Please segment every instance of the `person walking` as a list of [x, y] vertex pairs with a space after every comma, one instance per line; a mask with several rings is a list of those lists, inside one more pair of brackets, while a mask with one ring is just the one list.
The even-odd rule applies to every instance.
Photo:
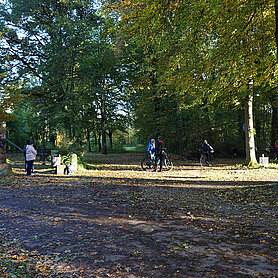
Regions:
[[202, 152], [205, 157], [205, 161], [208, 166], [211, 166], [210, 161], [211, 158], [210, 153], [213, 153], [214, 151], [214, 150], [209, 144], [207, 140], [203, 140], [205, 141], [202, 144]]
[[33, 141], [32, 143], [31, 140], [29, 145], [27, 145], [26, 150], [26, 155], [27, 171], [27, 175], [31, 175], [32, 170], [34, 162], [36, 158], [37, 152], [34, 147], [33, 145]]

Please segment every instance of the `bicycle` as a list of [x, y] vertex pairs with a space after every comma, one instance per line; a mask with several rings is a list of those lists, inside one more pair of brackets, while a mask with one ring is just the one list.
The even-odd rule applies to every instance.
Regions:
[[201, 154], [200, 161], [200, 165], [202, 168], [205, 167], [211, 166], [210, 161], [214, 159], [213, 158], [211, 154], [209, 156], [210, 160], [209, 158], [209, 165], [206, 161], [206, 157], [202, 152]]
[[[147, 156], [145, 156], [141, 161], [141, 166], [144, 171], [155, 171], [156, 169], [155, 156], [151, 157], [151, 159]], [[173, 165], [172, 161], [171, 161], [166, 153], [165, 154], [163, 161], [163, 166], [165, 171], [169, 171], [173, 169]], [[160, 163], [160, 159], [158, 159], [157, 164], [158, 166]]]
[[269, 157], [269, 160], [277, 161], [278, 159], [278, 155], [276, 151], [272, 149], [268, 152], [265, 150], [263, 150], [261, 156]]

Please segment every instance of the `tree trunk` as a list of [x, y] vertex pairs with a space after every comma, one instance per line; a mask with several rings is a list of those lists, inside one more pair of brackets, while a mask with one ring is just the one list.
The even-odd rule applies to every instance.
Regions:
[[72, 125], [72, 137], [75, 142], [76, 139], [76, 132], [75, 127], [76, 126]]
[[106, 101], [105, 96], [105, 92], [102, 92], [101, 99], [101, 123], [102, 141], [102, 154], [107, 154], [106, 134], [106, 110], [105, 103]]
[[102, 154], [107, 154], [107, 148], [106, 139], [106, 135], [105, 124], [102, 124], [102, 152], [101, 150]]
[[[5, 142], [6, 134], [5, 130], [3, 131], [2, 132], [0, 128], [0, 176], [5, 176], [6, 174], [6, 144]], [[6, 124], [0, 122], [0, 127], [6, 128]]]
[[245, 126], [245, 108], [243, 107], [240, 111], [239, 109], [238, 120], [238, 125], [239, 123], [238, 130], [239, 130], [238, 139], [239, 141], [237, 142], [241, 144], [237, 145], [242, 147], [239, 148], [239, 153], [243, 154], [244, 152], [243, 146], [245, 145], [245, 133], [243, 129], [243, 126]]
[[50, 141], [53, 146], [56, 146], [57, 144], [57, 133], [52, 133], [49, 138], [50, 138]]
[[278, 0], [275, 0], [275, 20], [276, 28], [275, 32], [276, 44], [276, 58], [278, 62]]
[[95, 147], [94, 150], [97, 151], [98, 141], [98, 137], [96, 132], [94, 132], [94, 143]]
[[111, 132], [109, 129], [108, 134], [110, 145], [110, 147], [113, 148], [113, 144], [112, 133], [113, 135], [112, 130]]
[[278, 117], [277, 111], [277, 107], [274, 107], [272, 104], [272, 112], [271, 129], [271, 145], [274, 146], [276, 142], [276, 138], [278, 126], [277, 115]]
[[98, 150], [100, 153], [102, 148], [101, 147], [101, 139], [100, 141], [101, 137], [101, 133], [99, 133], [98, 136]]
[[[6, 147], [4, 143], [0, 142], [0, 164], [5, 164], [6, 162]], [[1, 138], [1, 134], [0, 136]]]
[[183, 137], [183, 117], [181, 109], [178, 106], [178, 116], [179, 120], [178, 118], [179, 134], [179, 155], [182, 156], [184, 152]]
[[45, 151], [46, 152], [45, 148], [46, 150], [45, 145], [45, 133], [43, 133], [42, 144], [42, 155], [41, 160], [43, 161], [43, 165], [44, 163], [45, 165], [46, 157]]
[[[272, 145], [274, 145], [276, 140], [276, 131], [278, 130], [277, 115], [277, 107], [275, 107], [272, 105], [273, 110], [272, 119], [271, 140]], [[275, 32], [276, 44], [276, 58], [278, 62], [278, 0], [275, 0], [275, 20], [276, 28]]]
[[246, 156], [246, 165], [251, 166], [258, 164], [257, 162], [255, 148], [254, 132], [253, 121], [253, 92], [249, 91], [249, 93], [246, 99], [245, 108], [245, 136]]
[[86, 135], [87, 139], [87, 152], [92, 152], [91, 148], [90, 139], [90, 132], [88, 128], [87, 129], [87, 137]]

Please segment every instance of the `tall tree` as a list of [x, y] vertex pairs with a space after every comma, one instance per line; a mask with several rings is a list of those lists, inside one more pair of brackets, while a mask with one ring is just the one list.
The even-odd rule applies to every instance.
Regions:
[[254, 132], [251, 121], [252, 117], [250, 107], [253, 93], [249, 84], [251, 79], [256, 86], [259, 84], [264, 86], [274, 72], [273, 50], [274, 45], [273, 34], [274, 11], [270, 1], [253, 1], [249, 3], [241, 1], [221, 1], [217, 0], [211, 1], [138, 1], [113, 1], [114, 10], [120, 11], [121, 15], [122, 30], [126, 38], [130, 36], [132, 40], [144, 50], [145, 57], [141, 63], [146, 66], [155, 64], [157, 83], [155, 90], [159, 92], [161, 97], [175, 96], [180, 106], [185, 108], [191, 105], [205, 105], [204, 109], [208, 109], [212, 104], [218, 108], [232, 106], [246, 109], [246, 158], [248, 165], [256, 164], [254, 138]]
[[[93, 2], [88, 0], [60, 1], [49, 0], [45, 1], [15, 0], [9, 0], [1, 12], [1, 17], [3, 30], [1, 55], [9, 57], [14, 79], [21, 80], [33, 78], [34, 82], [25, 88], [25, 92], [32, 100], [31, 104], [40, 116], [41, 123], [47, 123], [44, 128], [50, 125], [52, 129], [67, 130], [68, 136], [74, 140], [79, 140], [85, 130], [90, 129], [86, 124], [90, 119], [86, 122], [83, 116], [95, 117], [96, 121], [100, 115], [102, 130], [103, 153], [106, 153], [106, 139], [107, 109], [111, 109], [111, 104], [116, 98], [108, 99], [113, 91], [110, 83], [115, 81], [115, 76], [120, 75], [116, 70], [116, 61], [113, 48], [105, 31], [103, 20], [96, 14]], [[118, 105], [113, 105], [115, 109], [119, 109]]]

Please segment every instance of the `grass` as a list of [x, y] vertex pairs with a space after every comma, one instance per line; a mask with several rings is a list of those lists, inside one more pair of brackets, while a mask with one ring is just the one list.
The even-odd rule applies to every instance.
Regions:
[[124, 150], [127, 151], [136, 151], [137, 149], [137, 147], [133, 147], [129, 146], [130, 147], [124, 147]]

